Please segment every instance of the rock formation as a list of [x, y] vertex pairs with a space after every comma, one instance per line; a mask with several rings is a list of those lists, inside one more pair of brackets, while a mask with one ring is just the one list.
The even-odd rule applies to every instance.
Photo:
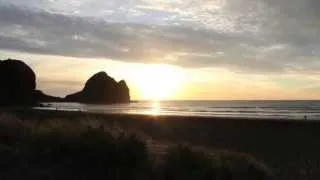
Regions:
[[31, 105], [41, 101], [42, 100], [55, 100], [60, 99], [54, 97], [45, 95], [40, 91], [35, 90], [36, 88], [36, 76], [33, 70], [26, 64], [19, 60], [9, 59], [7, 60], [0, 60], [0, 85], [1, 83], [0, 92], [0, 106], [9, 105]]
[[21, 104], [21, 105], [34, 103], [35, 101], [32, 95], [35, 89], [36, 85], [36, 77], [34, 71], [27, 65], [23, 62], [18, 60], [14, 60], [8, 59], [9, 60], [0, 61], [0, 82], [1, 86], [0, 91], [0, 105], [12, 105]]
[[36, 90], [36, 76], [33, 70], [26, 64], [19, 60], [9, 59], [7, 60], [0, 60], [0, 106], [6, 106], [11, 105], [15, 106], [20, 105], [33, 105], [40, 102], [79, 102], [96, 104], [100, 103], [104, 104], [117, 103], [126, 103], [130, 102], [129, 89], [125, 81], [116, 82], [114, 79], [109, 76], [104, 72], [100, 72], [91, 77], [86, 83], [82, 91], [66, 96], [64, 99], [44, 94], [41, 90]]
[[128, 87], [125, 81], [116, 82], [114, 79], [107, 75], [107, 73], [103, 72], [99, 72], [92, 76], [86, 83], [82, 91], [69, 95], [65, 97], [64, 101], [71, 102], [76, 102], [105, 104], [118, 103], [126, 103], [130, 102], [129, 88]]
[[34, 96], [38, 103], [39, 102], [62, 102], [63, 100], [63, 98], [53, 96], [49, 95], [46, 94], [39, 90], [35, 90], [33, 96], [34, 94]]

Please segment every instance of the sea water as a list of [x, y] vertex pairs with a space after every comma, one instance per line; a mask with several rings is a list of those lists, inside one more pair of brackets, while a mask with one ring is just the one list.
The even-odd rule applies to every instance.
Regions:
[[320, 119], [320, 101], [139, 101], [128, 104], [104, 105], [99, 105], [76, 103], [43, 103], [41, 107], [34, 107], [37, 109], [55, 110], [64, 111], [81, 111], [103, 113], [137, 114], [143, 114], [160, 116], [165, 115], [191, 116], [212, 117], [227, 117], [250, 118], [287, 119], [316, 120]]

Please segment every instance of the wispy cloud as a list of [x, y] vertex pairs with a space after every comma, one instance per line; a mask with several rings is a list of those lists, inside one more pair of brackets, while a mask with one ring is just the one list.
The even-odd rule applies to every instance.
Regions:
[[74, 57], [107, 58], [127, 62], [166, 63], [189, 67], [220, 67], [229, 69], [236, 72], [251, 73], [263, 73], [296, 72], [310, 73], [320, 70], [319, 58], [320, 54], [320, 35], [319, 12], [314, 8], [320, 5], [317, 0], [259, 0], [255, 1], [247, 0], [203, 0], [199, 1], [189, 0], [185, 1], [147, 0], [104, 1], [100, 0], [67, 1], [57, 0], [31, 0], [27, 2], [20, 0], [0, 0], [0, 48], [5, 49], [35, 53], [67, 56]]

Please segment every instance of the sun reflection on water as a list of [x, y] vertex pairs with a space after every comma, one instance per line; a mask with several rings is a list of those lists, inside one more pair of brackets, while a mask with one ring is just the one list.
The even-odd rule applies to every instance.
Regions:
[[154, 116], [156, 116], [160, 115], [161, 106], [160, 101], [153, 101], [152, 104], [150, 114]]

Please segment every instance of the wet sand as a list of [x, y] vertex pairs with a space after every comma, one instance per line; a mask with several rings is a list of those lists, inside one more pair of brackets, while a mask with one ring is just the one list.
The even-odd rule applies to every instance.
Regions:
[[171, 142], [179, 142], [188, 143], [197, 146], [202, 146], [213, 150], [220, 151], [236, 152], [248, 154], [265, 163], [274, 173], [278, 179], [299, 180], [320, 180], [320, 121], [290, 120], [253, 119], [235, 118], [213, 118], [170, 116], [127, 115], [111, 114], [103, 114], [80, 112], [65, 112], [57, 111], [29, 110], [28, 109], [11, 111], [23, 119], [37, 119], [43, 120], [55, 118], [81, 118], [85, 117], [92, 118], [103, 118], [109, 123], [119, 123], [124, 127], [137, 129], [156, 139]]

